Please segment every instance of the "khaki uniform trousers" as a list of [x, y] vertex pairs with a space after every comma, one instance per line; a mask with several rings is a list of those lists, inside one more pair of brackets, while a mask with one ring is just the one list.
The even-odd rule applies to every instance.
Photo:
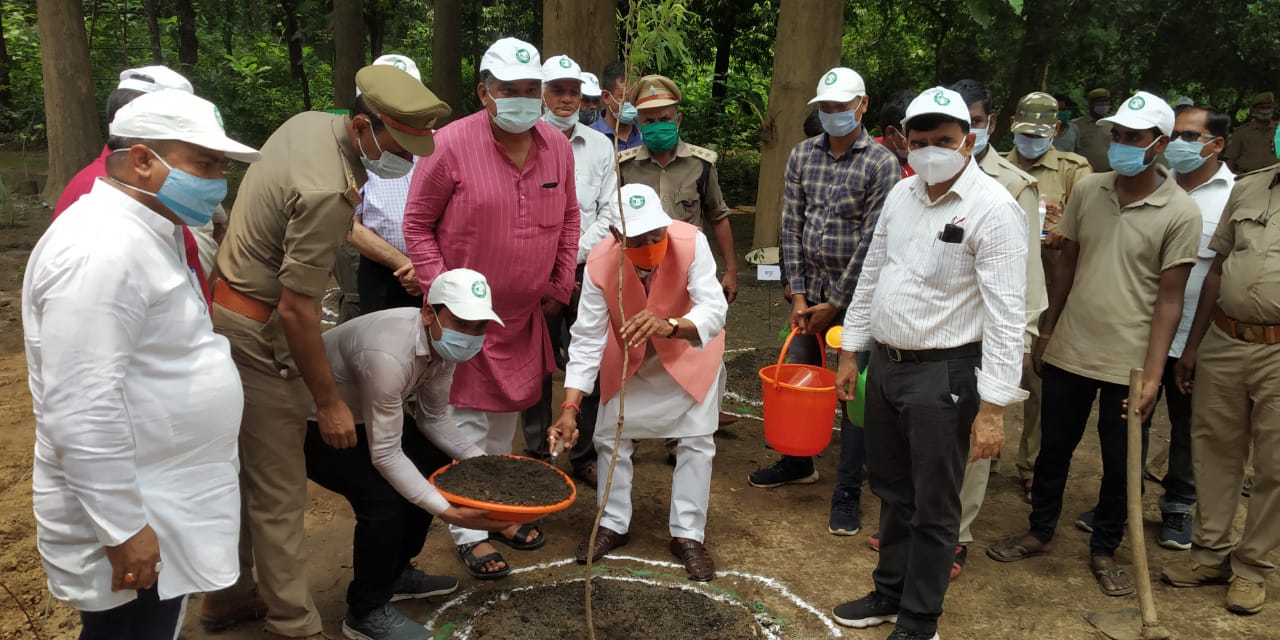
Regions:
[[307, 500], [307, 482], [304, 448], [307, 419], [311, 411], [311, 396], [288, 353], [287, 343], [277, 321], [265, 325], [214, 304], [212, 314], [215, 331], [229, 339], [232, 355], [242, 379], [245, 401], [240, 434], [241, 490], [243, 503], [240, 548], [242, 570], [240, 583], [208, 597], [242, 597], [253, 584], [247, 577], [256, 563], [259, 591], [268, 608], [265, 630], [282, 635], [296, 637], [319, 633], [323, 627], [308, 586], [304, 517]]
[[[1251, 581], [1264, 583], [1274, 567], [1267, 556], [1280, 545], [1280, 345], [1250, 344], [1230, 338], [1215, 326], [1211, 326], [1198, 351], [1191, 429], [1193, 466], [1199, 496], [1194, 509], [1191, 560], [1207, 566], [1222, 566], [1229, 560], [1232, 573]], [[1237, 539], [1233, 525], [1251, 443], [1256, 476], [1247, 505], [1248, 511], [1242, 535]]]

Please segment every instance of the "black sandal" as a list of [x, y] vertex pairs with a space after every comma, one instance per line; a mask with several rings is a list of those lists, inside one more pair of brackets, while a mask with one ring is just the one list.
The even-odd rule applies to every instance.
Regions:
[[[456, 545], [455, 554], [458, 560], [472, 577], [481, 580], [493, 580], [507, 576], [511, 570], [501, 553], [496, 552], [477, 557], [473, 552], [474, 548], [482, 542], [476, 542], [468, 544]], [[483, 570], [484, 565], [492, 561], [502, 562], [507, 565], [500, 570], [488, 572]]]
[[[546, 536], [536, 523], [526, 523], [519, 527], [512, 538], [508, 539], [499, 532], [490, 532], [488, 541], [501, 543], [515, 550], [525, 551], [538, 549], [546, 543]], [[537, 531], [539, 536], [531, 541], [529, 537], [533, 531]]]

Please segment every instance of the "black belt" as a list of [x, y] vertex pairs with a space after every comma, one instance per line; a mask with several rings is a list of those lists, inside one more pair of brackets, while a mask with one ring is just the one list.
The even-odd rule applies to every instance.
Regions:
[[890, 360], [897, 362], [929, 362], [968, 358], [976, 358], [981, 357], [981, 342], [975, 342], [952, 348], [920, 350], [904, 350], [877, 343], [877, 348], [881, 349]]

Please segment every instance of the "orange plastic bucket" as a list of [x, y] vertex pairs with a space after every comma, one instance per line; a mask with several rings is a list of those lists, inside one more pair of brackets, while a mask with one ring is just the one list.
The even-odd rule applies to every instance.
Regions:
[[835, 392], [835, 372], [826, 368], [825, 349], [821, 349], [822, 367], [800, 364], [784, 364], [783, 360], [796, 333], [794, 328], [784, 343], [776, 364], [764, 367], [758, 371], [762, 382], [765, 437], [771, 447], [782, 454], [796, 456], [810, 456], [818, 454], [830, 443], [837, 400]]

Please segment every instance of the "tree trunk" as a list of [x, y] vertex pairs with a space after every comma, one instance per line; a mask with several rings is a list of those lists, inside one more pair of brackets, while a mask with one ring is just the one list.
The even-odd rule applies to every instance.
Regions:
[[284, 15], [284, 35], [287, 45], [290, 64], [291, 76], [299, 82], [303, 100], [303, 107], [305, 111], [312, 110], [312, 102], [309, 90], [309, 84], [302, 56], [302, 33], [298, 18], [298, 0], [281, 0], [280, 5]]
[[711, 94], [713, 101], [719, 103], [724, 101], [728, 92], [727, 79], [731, 57], [732, 44], [736, 36], [736, 20], [731, 19], [716, 25], [717, 38], [716, 55], [714, 65], [712, 90]]
[[1017, 101], [1029, 92], [1046, 90], [1043, 84], [1059, 32], [1057, 27], [1065, 17], [1066, 8], [1060, 0], [1042, 0], [1023, 4], [1023, 36], [1016, 64], [1007, 85], [1010, 89], [1008, 101], [1002, 108], [998, 105], [994, 107], [1000, 111], [997, 127], [1008, 122], [1016, 108]]
[[844, 3], [840, 0], [781, 0], [777, 29], [774, 63], [766, 116], [762, 128], [763, 145], [756, 203], [757, 211], [754, 231], [753, 248], [776, 247], [778, 243], [785, 168], [792, 148], [804, 138], [803, 122], [812, 109], [807, 103], [821, 74], [839, 63]]
[[198, 43], [196, 25], [196, 11], [192, 0], [176, 0], [176, 4], [178, 23], [179, 45], [179, 59], [181, 73], [189, 75], [198, 61]]
[[224, 3], [224, 19], [222, 35], [224, 52], [228, 56], [233, 55], [233, 37], [237, 15], [236, 9], [237, 3], [229, 1]]
[[0, 107], [12, 108], [12, 79], [11, 75], [12, 65], [12, 59], [7, 49], [7, 44], [4, 38], [3, 11], [0, 11]]
[[362, 0], [333, 0], [332, 20], [334, 36], [334, 64], [333, 69], [334, 109], [347, 109], [355, 98], [355, 74], [365, 64], [364, 53], [364, 13]]
[[368, 35], [368, 42], [370, 55], [369, 60], [373, 60], [383, 55], [386, 33], [387, 15], [378, 2], [373, 2], [366, 6], [365, 17], [365, 22]]
[[37, 4], [37, 21], [42, 53], [41, 59], [49, 157], [48, 179], [42, 197], [47, 202], [54, 202], [73, 175], [97, 156], [103, 141], [101, 133], [92, 82], [92, 70], [84, 21], [83, 4], [80, 0], [40, 0]]
[[[453, 112], [449, 119], [461, 117], [463, 90], [461, 75], [461, 58], [462, 52], [461, 39], [460, 0], [434, 0], [434, 27], [432, 43], [431, 89], [441, 100], [450, 106]], [[436, 125], [441, 126], [446, 122], [442, 121]]]
[[163, 64], [164, 62], [161, 46], [160, 32], [158, 24], [158, 17], [157, 13], [156, 0], [144, 0], [143, 4], [148, 28], [152, 59], [153, 64]]
[[617, 3], [613, 0], [543, 0], [543, 48], [543, 57], [562, 54], [567, 55], [579, 63], [584, 71], [589, 71], [601, 76], [605, 65], [617, 59]]

